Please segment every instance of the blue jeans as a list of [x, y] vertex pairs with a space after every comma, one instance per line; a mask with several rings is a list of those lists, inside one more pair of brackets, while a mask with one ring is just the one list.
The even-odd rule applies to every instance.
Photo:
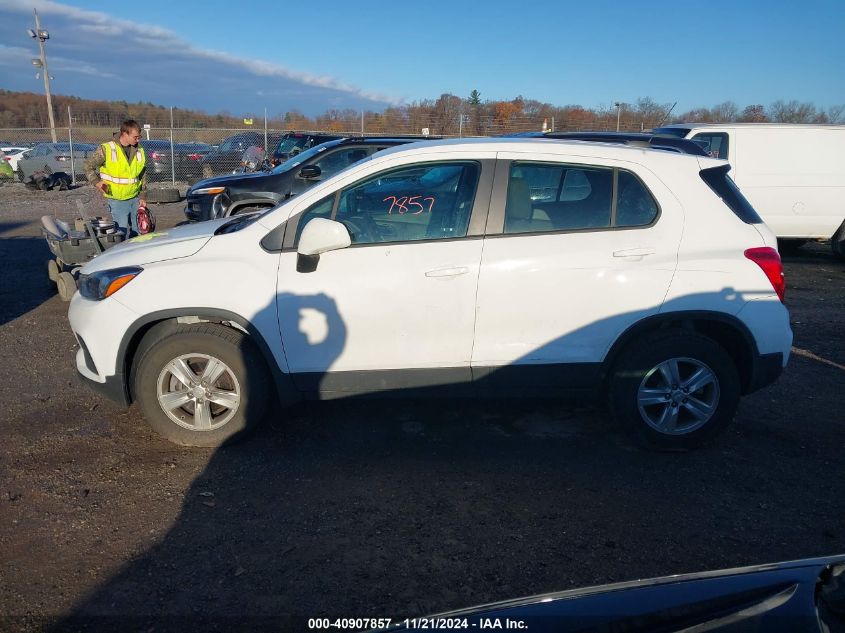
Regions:
[[125, 229], [127, 238], [137, 235], [137, 218], [136, 214], [139, 203], [139, 196], [128, 200], [118, 200], [107, 198], [108, 204], [112, 218], [119, 227]]

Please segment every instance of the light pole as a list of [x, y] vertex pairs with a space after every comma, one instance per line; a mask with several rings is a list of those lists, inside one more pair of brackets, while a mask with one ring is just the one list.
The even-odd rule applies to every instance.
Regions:
[[49, 36], [48, 30], [41, 30], [39, 16], [34, 8], [35, 22], [35, 30], [29, 29], [28, 34], [34, 39], [38, 41], [40, 52], [40, 58], [32, 60], [33, 65], [43, 70], [45, 91], [46, 96], [51, 133], [52, 142], [56, 144], [57, 140], [49, 83], [50, 79], [45, 50], [45, 43]]
[[621, 102], [615, 102], [614, 104], [617, 110], [617, 122], [616, 131], [619, 132], [620, 130], [620, 122]]

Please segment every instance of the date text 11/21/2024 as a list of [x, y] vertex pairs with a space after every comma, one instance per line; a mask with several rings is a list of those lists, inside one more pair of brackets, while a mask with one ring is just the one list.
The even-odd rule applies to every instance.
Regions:
[[528, 625], [526, 621], [518, 619], [491, 617], [473, 618], [450, 618], [423, 617], [419, 618], [409, 618], [395, 621], [390, 618], [312, 618], [308, 620], [308, 629], [313, 630], [345, 629], [358, 630], [371, 628], [386, 629], [392, 624], [401, 626], [403, 630], [413, 631], [430, 630], [528, 630]]

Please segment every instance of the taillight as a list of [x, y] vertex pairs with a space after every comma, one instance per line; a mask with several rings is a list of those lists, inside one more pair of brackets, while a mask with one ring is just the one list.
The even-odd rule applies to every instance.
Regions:
[[11, 156], [6, 156], [3, 158], [7, 161], [11, 161]]
[[759, 266], [763, 270], [782, 303], [785, 295], [785, 279], [781, 259], [778, 253], [774, 248], [768, 247], [758, 247], [745, 250], [744, 255]]
[[193, 160], [200, 160], [202, 157], [202, 155], [195, 153], [190, 153], [187, 157]]

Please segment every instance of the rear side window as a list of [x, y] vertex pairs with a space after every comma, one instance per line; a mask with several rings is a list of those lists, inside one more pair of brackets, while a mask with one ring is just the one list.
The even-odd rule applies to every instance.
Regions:
[[728, 177], [729, 165], [702, 170], [699, 175], [705, 182], [743, 222], [750, 224], [760, 224], [764, 222], [750, 203], [741, 192], [732, 179]]
[[632, 173], [622, 170], [593, 166], [533, 163], [512, 163], [506, 201], [504, 234], [509, 234], [639, 227], [653, 224], [659, 213], [658, 204], [642, 182]]
[[638, 178], [626, 171], [620, 171], [618, 179], [618, 195], [615, 227], [630, 227], [648, 225], [657, 217], [658, 209], [656, 202]]
[[728, 147], [729, 145], [727, 133], [699, 133], [692, 137], [692, 140], [700, 144], [707, 152], [710, 157], [728, 160]]

